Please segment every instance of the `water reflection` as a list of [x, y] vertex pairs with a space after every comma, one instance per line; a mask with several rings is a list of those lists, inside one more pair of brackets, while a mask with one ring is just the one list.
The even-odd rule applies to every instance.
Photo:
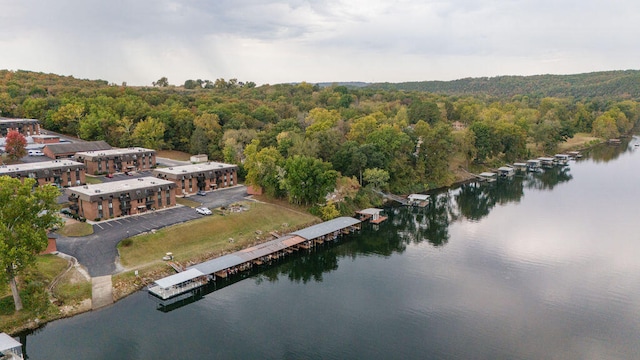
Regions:
[[453, 189], [430, 194], [428, 203], [425, 207], [394, 206], [384, 209], [389, 220], [379, 225], [366, 224], [358, 235], [341, 238], [337, 243], [326, 243], [310, 251], [304, 251], [288, 258], [260, 267], [254, 267], [252, 271], [234, 275], [227, 279], [221, 279], [203, 288], [192, 297], [168, 306], [157, 306], [160, 311], [170, 311], [199, 300], [207, 294], [249, 277], [253, 278], [256, 282], [276, 282], [283, 278], [295, 283], [322, 282], [324, 274], [337, 270], [340, 258], [355, 258], [361, 256], [379, 256], [388, 257], [395, 253], [404, 253], [408, 245], [426, 243], [434, 247], [444, 247], [450, 239], [449, 228], [454, 221], [468, 220], [476, 222], [487, 216], [495, 206], [519, 202], [524, 195], [524, 189], [552, 190], [557, 185], [572, 179], [569, 167], [548, 168], [544, 172], [528, 174], [491, 183], [468, 183]]
[[621, 139], [620, 144], [605, 144], [596, 147], [587, 152], [592, 160], [597, 163], [609, 162], [618, 159], [622, 155], [629, 152], [634, 150], [635, 146], [638, 142], [638, 138], [637, 135], [632, 137], [626, 138]]

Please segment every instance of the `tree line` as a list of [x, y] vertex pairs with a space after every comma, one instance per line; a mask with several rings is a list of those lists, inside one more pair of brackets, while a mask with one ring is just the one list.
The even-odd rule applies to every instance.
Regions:
[[451, 95], [420, 91], [385, 90], [371, 87], [321, 86], [305, 83], [255, 86], [253, 82], [240, 82], [235, 79], [210, 81], [189, 80], [180, 86], [171, 85], [165, 76], [149, 87], [135, 87], [23, 71], [0, 71], [0, 110], [2, 116], [39, 119], [44, 128], [90, 140], [102, 140], [119, 147], [140, 146], [156, 149], [174, 149], [194, 154], [205, 153], [212, 159], [237, 164], [247, 183], [260, 187], [271, 196], [287, 198], [294, 203], [309, 205], [325, 203], [325, 195], [337, 187], [338, 191], [331, 195], [338, 208], [324, 208], [328, 216], [339, 210], [343, 199], [369, 201], [358, 189], [367, 185], [397, 193], [411, 193], [452, 184], [456, 179], [458, 169], [472, 167], [476, 164], [496, 165], [546, 153], [553, 154], [559, 144], [578, 132], [589, 133], [604, 139], [617, 137], [629, 131], [638, 120], [637, 100], [614, 97], [577, 98], [569, 96], [535, 96], [523, 94], [506, 96], [474, 95]]

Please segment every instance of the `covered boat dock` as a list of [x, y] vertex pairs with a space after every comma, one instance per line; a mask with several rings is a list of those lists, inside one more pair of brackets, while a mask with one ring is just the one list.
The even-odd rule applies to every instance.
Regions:
[[386, 220], [388, 218], [385, 216], [380, 215], [380, 214], [383, 210], [384, 209], [372, 208], [366, 208], [368, 209], [364, 209], [357, 212], [360, 216], [360, 220], [363, 221], [369, 221], [374, 224], [378, 224]]
[[188, 269], [188, 270], [157, 280], [149, 287], [148, 291], [152, 294], [161, 299], [165, 300], [184, 293], [202, 286], [209, 282], [209, 278], [206, 274], [201, 272], [196, 269]]
[[337, 239], [339, 235], [352, 233], [360, 229], [361, 221], [350, 217], [341, 217], [305, 228], [282, 237], [229, 254], [189, 267], [184, 271], [155, 281], [148, 289], [150, 294], [162, 300], [178, 298], [184, 295], [190, 296], [191, 292], [217, 278], [225, 278], [232, 274], [250, 269], [255, 265], [261, 265], [285, 256], [301, 249], [308, 249], [324, 242]]
[[408, 205], [415, 206], [424, 207], [428, 204], [429, 196], [430, 195], [422, 194], [410, 194], [408, 197]]
[[19, 360], [23, 359], [22, 348], [22, 344], [14, 339], [14, 338], [3, 332], [0, 335], [0, 359], [8, 359]]

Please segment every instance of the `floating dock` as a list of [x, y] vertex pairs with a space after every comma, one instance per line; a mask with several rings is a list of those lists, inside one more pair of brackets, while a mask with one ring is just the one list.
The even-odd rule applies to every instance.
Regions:
[[362, 221], [351, 217], [340, 217], [335, 219], [305, 228], [273, 240], [192, 266], [181, 272], [158, 280], [148, 287], [149, 294], [163, 302], [179, 301], [191, 296], [204, 285], [219, 278], [225, 278], [230, 275], [250, 269], [255, 265], [261, 265], [285, 256], [301, 249], [310, 249], [327, 241], [333, 241], [343, 234], [348, 234], [360, 230]]

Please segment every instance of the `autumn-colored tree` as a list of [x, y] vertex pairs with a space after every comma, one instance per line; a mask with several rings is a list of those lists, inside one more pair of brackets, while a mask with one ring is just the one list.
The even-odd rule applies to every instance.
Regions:
[[9, 130], [6, 138], [5, 149], [11, 161], [16, 161], [26, 155], [26, 146], [27, 142], [25, 138], [19, 131], [15, 130]]

